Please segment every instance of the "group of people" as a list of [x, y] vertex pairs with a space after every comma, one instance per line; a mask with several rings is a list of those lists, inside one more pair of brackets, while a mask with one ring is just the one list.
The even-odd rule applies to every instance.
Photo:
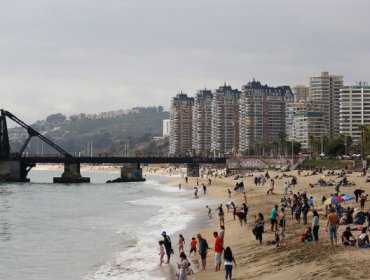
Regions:
[[[237, 265], [230, 247], [224, 248], [224, 226], [221, 226], [220, 232], [213, 232], [214, 240], [214, 247], [213, 247], [215, 259], [215, 272], [220, 271], [222, 259], [224, 260], [225, 279], [232, 279], [232, 275], [233, 265]], [[190, 241], [189, 258], [193, 254], [195, 258], [199, 254], [201, 261], [201, 269], [204, 270], [206, 269], [208, 251], [211, 249], [208, 244], [207, 240], [202, 237], [201, 234], [197, 234], [197, 239], [193, 236]], [[188, 275], [193, 273], [190, 262], [185, 252], [185, 240], [182, 234], [179, 234], [178, 247], [180, 262], [177, 263], [178, 270], [177, 275], [179, 280], [186, 280]], [[162, 233], [163, 240], [159, 241], [159, 245], [160, 267], [164, 262], [164, 256], [167, 255], [166, 265], [170, 262], [171, 255], [174, 254], [170, 238], [164, 230]], [[196, 260], [192, 263], [198, 263]]]

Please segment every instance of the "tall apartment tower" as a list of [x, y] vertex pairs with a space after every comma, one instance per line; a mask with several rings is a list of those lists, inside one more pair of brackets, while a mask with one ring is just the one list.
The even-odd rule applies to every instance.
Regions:
[[185, 94], [181, 92], [174, 97], [171, 102], [170, 121], [170, 155], [182, 156], [191, 155], [192, 151], [192, 126], [194, 98], [190, 98]]
[[286, 133], [286, 111], [287, 103], [293, 102], [293, 94], [289, 86], [270, 87], [266, 85], [262, 85], [259, 81], [252, 81], [242, 87], [242, 92], [240, 100], [240, 126], [239, 130], [240, 134], [239, 139], [239, 148], [242, 153], [253, 147], [257, 143], [263, 144], [263, 147], [267, 147], [271, 143], [280, 139], [280, 133]]
[[203, 156], [207, 156], [211, 154], [211, 150], [212, 116], [212, 107], [213, 95], [211, 90], [205, 89], [197, 92], [194, 100], [193, 115], [193, 140], [192, 145], [195, 155]]
[[330, 138], [334, 138], [338, 136], [339, 132], [339, 98], [340, 90], [343, 86], [343, 76], [333, 75], [329, 75], [329, 72], [322, 72], [320, 76], [310, 77], [310, 99], [315, 102], [317, 109], [324, 114], [324, 118], [326, 121], [326, 130]]
[[355, 142], [359, 141], [361, 133], [359, 127], [363, 125], [366, 126], [370, 126], [370, 87], [366, 82], [362, 82], [354, 86], [346, 86], [340, 90], [340, 114], [339, 118], [340, 124], [339, 123], [340, 133], [346, 136], [351, 136]]
[[235, 155], [238, 153], [239, 135], [239, 107], [240, 91], [224, 84], [224, 85], [215, 90], [212, 105], [212, 140], [211, 147], [214, 154], [231, 154]]

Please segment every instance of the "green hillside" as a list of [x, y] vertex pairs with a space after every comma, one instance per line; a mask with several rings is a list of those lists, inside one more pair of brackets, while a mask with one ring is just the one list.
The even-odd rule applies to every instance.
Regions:
[[[94, 155], [104, 154], [115, 155], [123, 155], [127, 152], [131, 155], [140, 153], [145, 154], [151, 154], [166, 153], [168, 149], [168, 140], [153, 141], [153, 136], [162, 136], [163, 126], [163, 120], [169, 118], [169, 113], [155, 107], [147, 108], [136, 108], [136, 112], [129, 113], [125, 115], [109, 118], [90, 119], [83, 116], [79, 118], [74, 116], [67, 119], [61, 114], [55, 114], [64, 117], [60, 118], [52, 118], [50, 115], [45, 121], [39, 121], [31, 126], [58, 145], [70, 153], [79, 153], [82, 155], [87, 155], [91, 153], [91, 144]], [[9, 134], [12, 152], [17, 152], [25, 141], [27, 134], [23, 128], [17, 127], [9, 130]], [[33, 154], [57, 154], [54, 150], [43, 144], [37, 139], [33, 139], [30, 143], [29, 147], [24, 151]]]

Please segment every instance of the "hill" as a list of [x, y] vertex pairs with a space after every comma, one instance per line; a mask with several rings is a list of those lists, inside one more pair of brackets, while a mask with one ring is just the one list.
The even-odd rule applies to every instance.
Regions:
[[[120, 110], [115, 112], [90, 115], [81, 114], [67, 118], [60, 113], [49, 116], [45, 120], [39, 121], [31, 125], [35, 129], [70, 153], [74, 153], [84, 155], [90, 155], [92, 152], [95, 156], [100, 154], [119, 155], [129, 154], [132, 155], [139, 153], [143, 154], [166, 153], [168, 149], [168, 140], [153, 141], [153, 136], [162, 136], [163, 126], [163, 120], [169, 118], [169, 113], [164, 111], [162, 106], [157, 107], [145, 107], [135, 108], [125, 111]], [[18, 152], [28, 136], [26, 130], [20, 127], [8, 129], [12, 152]], [[31, 154], [56, 154], [56, 151], [44, 144], [36, 137], [30, 143], [25, 151]]]

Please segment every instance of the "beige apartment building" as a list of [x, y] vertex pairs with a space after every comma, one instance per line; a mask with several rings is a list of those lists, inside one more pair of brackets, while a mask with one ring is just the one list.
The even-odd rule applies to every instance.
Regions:
[[240, 117], [240, 123], [239, 148], [242, 153], [254, 147], [255, 144], [261, 144], [266, 147], [274, 141], [279, 142], [280, 138], [280, 133], [286, 133], [286, 124], [287, 104], [293, 101], [293, 95], [289, 86], [271, 87], [267, 85], [263, 85], [258, 81], [254, 80], [243, 86], [240, 101], [239, 113]]
[[193, 112], [194, 98], [189, 97], [185, 94], [181, 92], [174, 97], [171, 102], [170, 117], [170, 154], [174, 156], [190, 156], [192, 153], [192, 142], [193, 132], [192, 134]]
[[214, 91], [212, 105], [212, 132], [211, 147], [213, 155], [235, 155], [238, 153], [239, 135], [239, 107], [240, 91], [231, 87], [231, 86], [225, 84]]

